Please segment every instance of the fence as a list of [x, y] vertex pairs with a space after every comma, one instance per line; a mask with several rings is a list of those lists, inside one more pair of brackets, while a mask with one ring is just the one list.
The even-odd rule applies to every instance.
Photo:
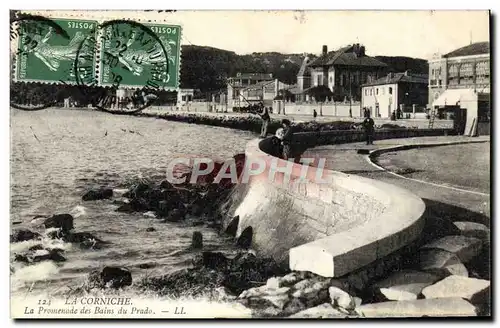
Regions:
[[310, 104], [306, 103], [302, 104], [290, 103], [285, 103], [282, 101], [273, 101], [273, 113], [296, 115], [313, 115], [313, 110], [317, 111], [318, 115], [329, 116], [359, 117], [363, 116], [359, 102], [347, 103], [342, 102], [340, 103], [312, 103]]
[[203, 101], [205, 102], [190, 102], [186, 104], [179, 105], [163, 106], [158, 106], [162, 109], [169, 111], [195, 112], [217, 112], [232, 111], [224, 104], [215, 103], [211, 102]]

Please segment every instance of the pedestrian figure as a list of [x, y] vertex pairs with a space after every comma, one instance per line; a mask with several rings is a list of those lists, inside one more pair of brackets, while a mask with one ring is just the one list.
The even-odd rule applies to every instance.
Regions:
[[363, 126], [365, 134], [366, 144], [368, 145], [372, 145], [373, 143], [374, 125], [374, 121], [370, 116], [370, 112], [367, 112], [367, 116], [363, 122]]
[[273, 136], [271, 140], [273, 147], [272, 155], [281, 158], [283, 158], [283, 146], [282, 141], [285, 134], [285, 132], [283, 128], [278, 128], [275, 134], [275, 136]]
[[261, 103], [260, 107], [262, 111], [259, 115], [261, 117], [263, 121], [261, 130], [261, 134], [260, 136], [261, 138], [265, 138], [267, 134], [267, 131], [268, 125], [270, 121], [270, 116], [267, 107], [264, 107], [262, 103]]
[[292, 158], [292, 145], [293, 131], [291, 126], [291, 122], [287, 119], [283, 119], [282, 122], [282, 126], [284, 131], [284, 135], [282, 140], [283, 148], [283, 159], [288, 160], [288, 159]]
[[317, 112], [314, 108], [313, 112], [313, 116], [316, 120], [317, 114]]
[[391, 121], [395, 121], [396, 119], [396, 112], [394, 111], [392, 111], [391, 116]]

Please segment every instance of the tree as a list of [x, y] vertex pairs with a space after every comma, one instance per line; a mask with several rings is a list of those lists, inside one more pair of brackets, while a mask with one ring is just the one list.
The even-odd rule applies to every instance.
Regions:
[[307, 94], [313, 97], [318, 102], [325, 102], [327, 97], [329, 97], [333, 96], [333, 94], [330, 89], [326, 86], [322, 85], [318, 86], [315, 86], [308, 90]]

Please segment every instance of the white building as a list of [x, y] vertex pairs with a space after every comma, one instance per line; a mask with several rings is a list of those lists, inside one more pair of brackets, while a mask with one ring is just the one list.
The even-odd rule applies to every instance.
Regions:
[[194, 89], [179, 89], [177, 93], [177, 107], [181, 107], [188, 104], [193, 100], [194, 94]]

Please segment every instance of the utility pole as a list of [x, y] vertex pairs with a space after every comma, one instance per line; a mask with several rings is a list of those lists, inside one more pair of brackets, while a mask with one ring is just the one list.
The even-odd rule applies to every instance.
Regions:
[[353, 118], [352, 117], [352, 89], [351, 72], [349, 69], [348, 73], [349, 71], [349, 117]]

